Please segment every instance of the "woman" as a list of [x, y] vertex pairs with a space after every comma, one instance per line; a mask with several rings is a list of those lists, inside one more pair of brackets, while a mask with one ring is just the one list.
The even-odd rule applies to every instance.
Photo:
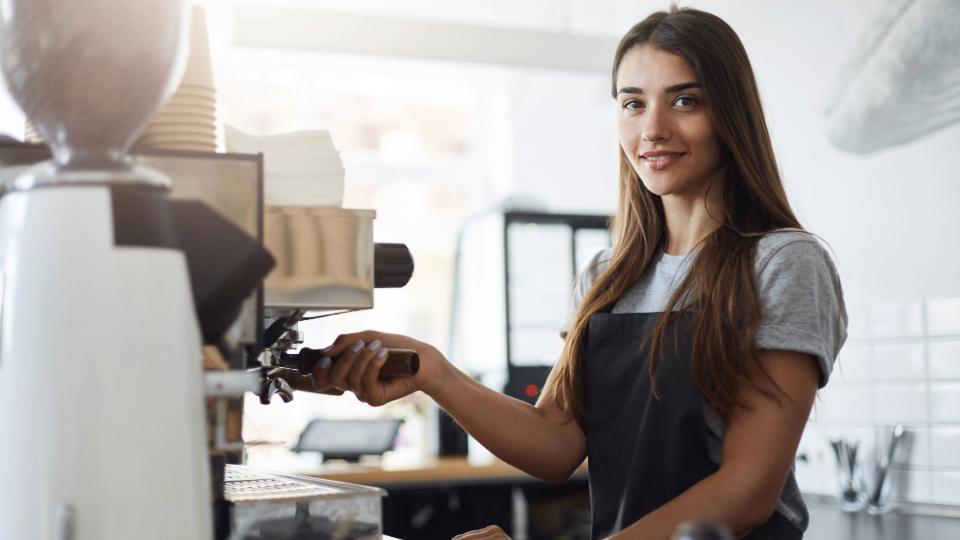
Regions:
[[[403, 336], [369, 332], [340, 336], [326, 354], [342, 358], [332, 369], [325, 359], [312, 374], [317, 388], [335, 387], [351, 391], [374, 407], [418, 390], [426, 392], [494, 455], [532, 475], [551, 482], [562, 482], [588, 457], [594, 538], [667, 540], [680, 523], [696, 518], [724, 522], [742, 539], [801, 539], [808, 518], [791, 467], [818, 388], [825, 384], [845, 335], [846, 317], [839, 280], [829, 256], [793, 215], [780, 179], [752, 70], [740, 40], [729, 26], [712, 14], [674, 7], [654, 14], [627, 32], [615, 56], [612, 91], [619, 106], [620, 198], [614, 225], [615, 247], [599, 254], [578, 283], [565, 349], [535, 407], [489, 390], [454, 368], [434, 347]], [[386, 347], [415, 349], [421, 354], [421, 370], [415, 378], [378, 381]], [[465, 534], [468, 539], [505, 537], [497, 528]]]

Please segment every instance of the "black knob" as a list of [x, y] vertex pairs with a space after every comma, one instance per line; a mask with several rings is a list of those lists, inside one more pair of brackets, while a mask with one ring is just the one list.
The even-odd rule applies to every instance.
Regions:
[[374, 288], [399, 288], [405, 286], [412, 276], [414, 269], [414, 263], [408, 247], [404, 244], [374, 243]]

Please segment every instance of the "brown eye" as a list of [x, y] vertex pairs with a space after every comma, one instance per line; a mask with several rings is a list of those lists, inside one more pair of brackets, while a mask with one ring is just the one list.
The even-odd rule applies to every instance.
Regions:
[[635, 100], [628, 100], [623, 104], [623, 108], [629, 110], [634, 110], [639, 108], [642, 106], [642, 102]]
[[[675, 103], [683, 107], [691, 107], [697, 103], [697, 99], [689, 96], [683, 96], [676, 99]], [[684, 101], [688, 102], [687, 104], [683, 104]]]

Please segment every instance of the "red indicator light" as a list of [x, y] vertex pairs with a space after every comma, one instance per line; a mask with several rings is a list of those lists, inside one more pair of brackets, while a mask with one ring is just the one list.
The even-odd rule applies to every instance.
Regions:
[[525, 391], [526, 393], [529, 397], [533, 397], [537, 395], [539, 391], [538, 387], [535, 385], [531, 384], [526, 387]]

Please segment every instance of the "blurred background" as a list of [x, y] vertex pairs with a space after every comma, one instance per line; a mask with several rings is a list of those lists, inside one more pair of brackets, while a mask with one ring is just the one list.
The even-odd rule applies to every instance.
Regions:
[[[416, 261], [416, 272], [406, 288], [376, 290], [376, 309], [302, 323], [307, 347], [324, 348], [339, 334], [371, 328], [406, 334], [436, 346], [464, 369], [494, 387], [503, 388], [508, 346], [514, 363], [550, 366], [563, 345], [558, 335], [576, 269], [610, 241], [600, 229], [577, 230], [568, 223], [510, 222], [505, 211], [604, 216], [614, 212], [617, 193], [616, 106], [609, 94], [609, 69], [617, 42], [628, 28], [668, 2], [639, 0], [349, 0], [197, 0], [206, 7], [218, 103], [217, 113], [222, 150], [222, 122], [256, 136], [317, 129], [329, 130], [346, 166], [345, 207], [376, 209], [375, 241], [407, 243]], [[901, 423], [910, 434], [895, 456], [892, 497], [905, 501], [960, 505], [960, 249], [955, 235], [960, 228], [960, 126], [946, 126], [910, 142], [861, 155], [839, 149], [829, 140], [827, 107], [837, 99], [837, 78], [874, 20], [893, 3], [873, 0], [827, 1], [706, 0], [682, 3], [718, 14], [737, 31], [753, 62], [788, 195], [804, 226], [828, 242], [842, 277], [850, 320], [850, 337], [801, 443], [796, 473], [802, 489], [810, 494], [836, 492], [835, 465], [828, 439], [844, 435], [871, 446], [876, 428]], [[301, 473], [318, 464], [318, 456], [288, 451], [309, 421], [318, 418], [404, 418], [395, 449], [383, 457], [384, 463], [413, 463], [437, 453], [437, 407], [420, 394], [375, 410], [352, 398], [301, 394], [291, 404], [260, 405], [255, 396], [246, 405], [244, 432], [250, 465]], [[332, 21], [358, 28], [399, 28], [396, 40], [328, 35], [324, 26]], [[6, 94], [0, 97], [0, 131], [22, 138], [25, 117]], [[474, 46], [440, 49], [402, 42], [404, 34], [442, 42], [460, 34]], [[552, 45], [535, 49], [521, 47], [527, 39]], [[520, 333], [507, 335], [508, 312]], [[473, 444], [470, 459], [489, 459]], [[845, 100], [871, 100], [855, 90]]]

